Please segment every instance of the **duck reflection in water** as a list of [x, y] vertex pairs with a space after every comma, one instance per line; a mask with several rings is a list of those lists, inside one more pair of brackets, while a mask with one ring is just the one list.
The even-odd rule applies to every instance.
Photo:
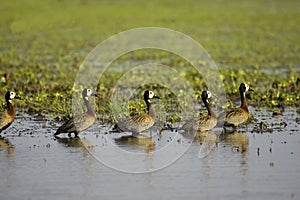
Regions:
[[65, 137], [59, 138], [61, 137], [55, 137], [56, 141], [63, 144], [67, 147], [77, 147], [88, 148], [92, 148], [93, 146], [90, 142], [77, 136], [78, 137], [71, 138], [73, 137]]
[[249, 139], [245, 133], [240, 131], [235, 131], [232, 133], [222, 133], [219, 138], [220, 140], [231, 145], [232, 151], [244, 153], [245, 152], [247, 152], [249, 144]]
[[146, 150], [147, 153], [153, 152], [155, 149], [155, 143], [152, 139], [152, 138], [140, 135], [138, 136], [127, 135], [129, 136], [123, 136], [119, 138], [116, 138], [114, 139], [116, 144], [121, 147], [124, 146], [129, 147], [127, 146], [137, 147], [141, 147]]
[[216, 133], [212, 131], [196, 131], [195, 134], [191, 134], [188, 132], [184, 132], [180, 134], [185, 138], [190, 140], [194, 142], [192, 143], [200, 143], [201, 145], [199, 152], [199, 158], [203, 158], [205, 157], [215, 148], [217, 140], [218, 137]]
[[13, 155], [14, 153], [15, 148], [14, 147], [9, 141], [8, 139], [1, 136], [0, 137], [0, 149], [6, 150], [8, 155]]
[[193, 142], [200, 142], [200, 144], [206, 140], [207, 136], [210, 138], [215, 138], [215, 142], [217, 140], [217, 136], [215, 132], [211, 131], [197, 131], [193, 134], [189, 132], [180, 132], [181, 135], [185, 138], [191, 140], [193, 140]]

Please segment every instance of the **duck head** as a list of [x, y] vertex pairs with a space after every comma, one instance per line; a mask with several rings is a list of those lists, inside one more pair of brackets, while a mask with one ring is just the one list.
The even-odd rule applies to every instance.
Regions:
[[239, 91], [242, 93], [244, 93], [248, 91], [250, 91], [254, 92], [254, 90], [253, 89], [249, 87], [250, 86], [244, 83], [241, 83], [240, 88], [239, 86]]
[[153, 91], [147, 90], [144, 92], [144, 100], [149, 103], [151, 103], [150, 99], [155, 98], [160, 99], [160, 97], [156, 95], [155, 94]]
[[5, 100], [10, 103], [11, 103], [12, 99], [20, 99], [22, 98], [18, 96], [15, 92], [7, 91], [5, 96]]
[[203, 100], [207, 100], [207, 99], [211, 98], [212, 95], [210, 91], [203, 91], [201, 95], [201, 97]]
[[91, 96], [99, 96], [90, 89], [86, 88], [82, 91], [82, 97], [86, 100], [88, 100], [88, 97]]

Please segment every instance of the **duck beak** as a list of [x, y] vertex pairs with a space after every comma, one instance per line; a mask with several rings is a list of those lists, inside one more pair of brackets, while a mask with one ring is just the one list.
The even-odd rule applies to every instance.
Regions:
[[153, 98], [161, 99], [160, 98], [160, 97], [156, 95], [154, 95]]
[[21, 100], [23, 99], [19, 96], [17, 95], [13, 98]]
[[92, 93], [91, 96], [99, 97], [98, 96], [98, 94], [94, 93]]
[[249, 88], [248, 91], [255, 92], [252, 88]]

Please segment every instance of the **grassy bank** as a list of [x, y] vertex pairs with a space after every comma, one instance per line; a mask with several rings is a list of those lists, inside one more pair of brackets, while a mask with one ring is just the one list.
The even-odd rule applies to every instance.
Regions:
[[[25, 100], [18, 102], [18, 107], [25, 112], [44, 114], [49, 114], [59, 119], [70, 115], [71, 107], [72, 87], [80, 65], [89, 52], [100, 42], [112, 35], [132, 28], [148, 26], [154, 26], [170, 28], [185, 33], [200, 43], [209, 53], [220, 69], [230, 99], [236, 99], [237, 85], [242, 81], [249, 83], [256, 89], [256, 95], [251, 99], [251, 104], [259, 106], [276, 107], [284, 105], [299, 106], [300, 102], [299, 92], [300, 82], [296, 80], [300, 75], [300, 25], [300, 1], [254, 1], [246, 2], [234, 0], [230, 1], [190, 1], [168, 0], [164, 1], [154, 0], [147, 3], [138, 0], [128, 1], [117, 0], [111, 1], [82, 0], [78, 1], [63, 0], [50, 1], [25, 0], [20, 2], [6, 1], [1, 1], [0, 36], [0, 75], [9, 74], [9, 81], [2, 84], [0, 94], [4, 94], [7, 89], [16, 90]], [[99, 84], [98, 91], [100, 95], [97, 111], [105, 113], [109, 112], [107, 97], [112, 86], [110, 80], [119, 74], [111, 74], [107, 81]], [[203, 84], [200, 79], [195, 79], [194, 84], [199, 86], [200, 91]], [[132, 59], [147, 59], [152, 55], [146, 55], [142, 58], [133, 54]], [[170, 63], [182, 65], [182, 60], [175, 61], [170, 59]], [[186, 75], [193, 78], [193, 72]]]

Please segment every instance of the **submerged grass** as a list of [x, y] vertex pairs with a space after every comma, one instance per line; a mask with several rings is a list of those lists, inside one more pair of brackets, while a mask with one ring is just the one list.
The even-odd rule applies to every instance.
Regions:
[[[128, 1], [98, 1], [94, 0], [80, 1], [49, 1], [26, 0], [21, 2], [7, 1], [1, 2], [0, 34], [0, 75], [8, 74], [10, 78], [6, 81], [2, 81], [0, 94], [4, 95], [7, 90], [15, 90], [25, 99], [17, 103], [20, 111], [43, 115], [49, 114], [58, 120], [71, 116], [72, 88], [79, 66], [90, 51], [100, 42], [112, 35], [132, 28], [148, 26], [154, 26], [170, 28], [185, 33], [200, 43], [207, 50], [219, 67], [228, 97], [232, 100], [236, 99], [238, 94], [238, 85], [242, 82], [249, 83], [257, 92], [251, 95], [251, 104], [257, 106], [265, 106], [271, 108], [277, 108], [281, 106], [294, 106], [299, 107], [300, 75], [300, 26], [300, 2], [295, 0], [281, 1], [261, 1], [257, 0], [248, 2], [233, 0], [200, 1], [158, 0], [146, 2], [138, 0]], [[97, 100], [97, 111], [104, 120], [112, 120], [109, 97], [113, 91], [114, 85], [121, 72], [105, 74], [98, 85], [97, 92], [101, 95]], [[129, 60], [151, 60], [174, 66], [186, 66], [186, 61], [163, 53], [136, 52], [124, 58], [120, 58], [119, 63], [125, 63]], [[197, 93], [195, 99], [199, 98], [201, 92], [208, 84], [192, 70], [184, 73], [184, 77], [191, 81]], [[138, 112], [145, 109], [143, 103], [135, 98], [128, 103], [128, 114]], [[169, 116], [170, 121], [176, 121], [178, 110]], [[177, 103], [172, 100], [160, 102], [164, 104]]]

